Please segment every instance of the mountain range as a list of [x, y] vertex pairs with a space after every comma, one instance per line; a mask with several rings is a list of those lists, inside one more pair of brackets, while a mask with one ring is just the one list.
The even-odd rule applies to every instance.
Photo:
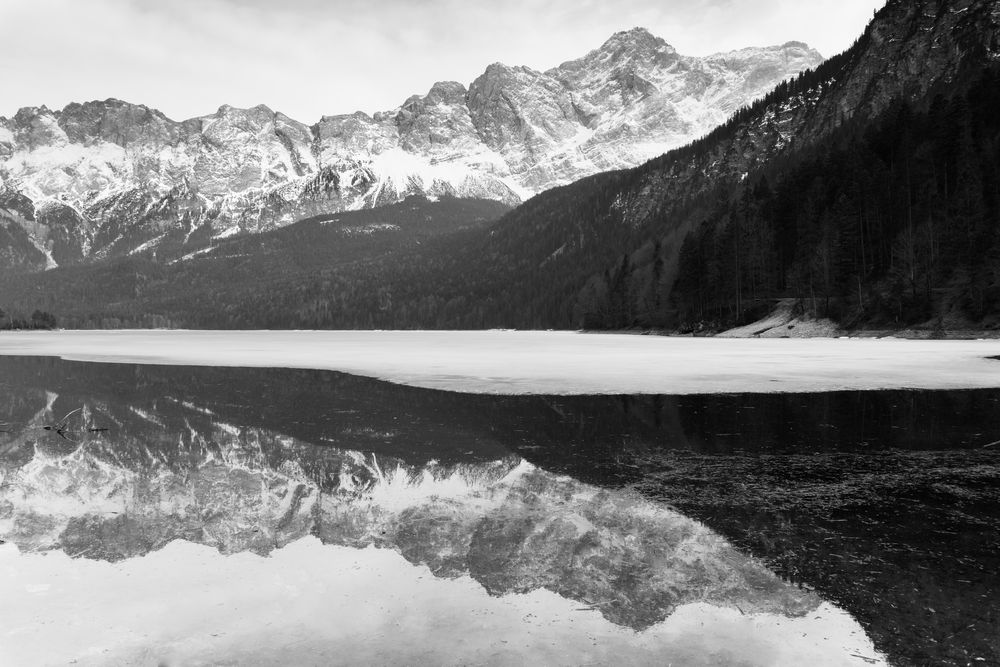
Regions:
[[[255, 236], [214, 237], [204, 226], [193, 230], [186, 246], [168, 252], [166, 239], [155, 249], [38, 273], [8, 272], [0, 276], [4, 307], [23, 316], [39, 308], [55, 313], [66, 327], [173, 326], [212, 328], [634, 328], [708, 332], [750, 323], [780, 304], [790, 313], [829, 318], [842, 327], [951, 329], [1000, 327], [1000, 90], [1000, 7], [992, 0], [889, 0], [848, 50], [781, 83], [701, 138], [635, 167], [600, 172], [541, 192], [506, 212], [474, 200], [410, 198], [377, 220], [356, 211], [326, 213]], [[22, 224], [0, 226], [0, 249], [10, 265], [25, 257], [10, 249], [26, 247]], [[29, 210], [31, 199], [7, 190], [0, 210]], [[370, 244], [348, 246], [340, 229], [370, 229]], [[408, 223], [393, 226], [392, 215], [405, 209]], [[420, 229], [419, 220], [445, 220]]]
[[217, 238], [278, 228], [304, 218], [398, 202], [411, 195], [489, 198], [513, 205], [537, 193], [601, 171], [632, 167], [704, 134], [782, 80], [823, 61], [819, 53], [799, 42], [698, 57], [685, 56], [643, 28], [613, 34], [600, 48], [545, 72], [493, 63], [473, 83], [441, 82], [390, 111], [326, 116], [310, 126], [262, 105], [244, 110], [225, 105], [212, 114], [179, 122], [154, 109], [113, 99], [71, 105], [55, 112], [44, 107], [22, 107], [12, 119], [0, 118], [0, 265], [35, 270], [146, 251], [168, 257], [191, 252]]

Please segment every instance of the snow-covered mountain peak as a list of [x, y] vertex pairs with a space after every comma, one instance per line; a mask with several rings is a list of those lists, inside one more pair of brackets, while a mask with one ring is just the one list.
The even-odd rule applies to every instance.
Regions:
[[461, 83], [453, 81], [441, 81], [435, 83], [424, 98], [425, 103], [432, 104], [444, 103], [447, 104], [464, 104], [468, 91], [466, 86]]
[[64, 146], [70, 142], [65, 132], [59, 125], [55, 114], [44, 105], [40, 107], [26, 107], [19, 109], [14, 118], [14, 133], [16, 141], [20, 144], [25, 144], [31, 148], [58, 147]]
[[636, 27], [629, 30], [616, 32], [600, 47], [589, 55], [601, 53], [619, 57], [630, 54], [658, 54], [669, 55], [676, 54], [676, 49], [664, 40], [642, 27]]
[[759, 64], [755, 60], [781, 58], [787, 62], [800, 61], [804, 63], [812, 63], [823, 60], [823, 56], [815, 49], [803, 42], [791, 41], [783, 44], [766, 47], [747, 47], [730, 51], [716, 53], [706, 57], [705, 60], [712, 61], [742, 61], [749, 65]]
[[71, 103], [58, 113], [58, 122], [72, 142], [82, 144], [105, 141], [117, 144], [123, 147], [134, 144], [151, 143], [157, 144], [174, 142], [183, 134], [183, 126], [167, 117], [159, 111], [140, 104], [135, 104], [111, 98], [103, 101], [91, 101], [82, 103]]
[[807, 50], [811, 49], [807, 43], [799, 41], [791, 40], [781, 44], [782, 48], [794, 48]]
[[0, 119], [0, 184], [37, 202], [57, 201], [76, 213], [58, 215], [87, 239], [84, 253], [57, 252], [52, 261], [48, 233], [32, 227], [33, 246], [8, 255], [34, 256], [36, 269], [67, 258], [157, 251], [174, 243], [265, 230], [309, 216], [390, 203], [412, 194], [493, 198], [513, 204], [540, 191], [600, 171], [634, 166], [700, 135], [785, 78], [820, 63], [820, 55], [799, 42], [697, 58], [684, 56], [642, 27], [616, 33], [597, 49], [546, 72], [495, 62], [468, 86], [456, 81], [442, 81], [391, 110], [325, 116], [310, 126], [261, 104], [247, 109], [224, 104], [213, 113], [178, 122], [149, 107], [116, 99], [71, 104], [56, 113], [44, 107], [24, 107], [11, 119]]

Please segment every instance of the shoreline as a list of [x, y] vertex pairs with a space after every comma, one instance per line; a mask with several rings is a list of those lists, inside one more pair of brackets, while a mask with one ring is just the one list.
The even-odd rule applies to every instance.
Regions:
[[[900, 330], [884, 329], [841, 330], [830, 334], [820, 334], [773, 336], [765, 337], [784, 340], [795, 339], [890, 339], [913, 340], [1000, 340], [1000, 330], [987, 329], [981, 330], [954, 329], [941, 331], [909, 328]], [[761, 338], [765, 336], [745, 336], [725, 335], [732, 329], [708, 333], [681, 333], [677, 331], [671, 331], [652, 329], [636, 329], [634, 330], [582, 330], [581, 333], [592, 334], [602, 334], [611, 333], [629, 335], [648, 335], [675, 338], [748, 338]]]
[[[1000, 340], [1000, 329], [926, 329], [913, 327], [901, 329], [854, 329], [816, 330], [796, 335], [738, 335], [734, 332], [754, 326], [754, 324], [736, 328], [700, 333], [651, 328], [607, 329], [528, 329], [506, 328], [472, 329], [203, 329], [181, 328], [121, 328], [111, 329], [81, 328], [29, 329], [0, 329], [0, 335], [32, 333], [64, 333], [85, 332], [92, 333], [137, 332], [227, 332], [235, 334], [253, 332], [287, 333], [300, 332], [320, 333], [327, 332], [346, 332], [369, 333], [373, 332], [454, 333], [477, 332], [560, 333], [568, 333], [594, 335], [626, 335], [689, 339], [738, 338], [811, 339], [890, 339], [913, 340]], [[764, 333], [771, 333], [780, 327], [768, 327]]]

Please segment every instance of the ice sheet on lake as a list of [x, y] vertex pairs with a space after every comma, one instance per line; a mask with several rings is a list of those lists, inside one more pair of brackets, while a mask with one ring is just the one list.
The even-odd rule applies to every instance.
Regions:
[[798, 392], [900, 388], [949, 389], [1000, 387], [1000, 361], [988, 358], [1000, 355], [1000, 340], [948, 341], [881, 339], [797, 339], [781, 340], [690, 338], [558, 332], [471, 331], [143, 331], [80, 331], [3, 333], [0, 337], [0, 354], [60, 356], [71, 360], [221, 366], [286, 367], [335, 370], [420, 387], [475, 393], [524, 394], [681, 394], [731, 392]]

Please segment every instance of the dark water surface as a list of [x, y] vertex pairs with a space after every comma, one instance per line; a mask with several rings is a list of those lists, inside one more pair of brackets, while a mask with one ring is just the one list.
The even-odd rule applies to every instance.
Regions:
[[[177, 538], [210, 544], [227, 553], [246, 550], [264, 553], [309, 533], [329, 544], [389, 546], [440, 576], [470, 575], [493, 596], [544, 588], [600, 609], [606, 619], [637, 631], [651, 626], [694, 599], [740, 609], [799, 616], [823, 599], [851, 613], [893, 665], [1000, 663], [1000, 391], [893, 391], [771, 395], [520, 397], [481, 396], [412, 388], [326, 371], [92, 364], [44, 358], [0, 357], [0, 490], [18, 485], [17, 492], [0, 494], [0, 520], [9, 520], [3, 538], [26, 550], [61, 550], [71, 555], [116, 562], [148, 553]], [[76, 486], [108, 484], [108, 469], [144, 477], [154, 468], [174, 471], [182, 482], [216, 490], [234, 479], [192, 481], [208, 459], [273, 471], [297, 469], [320, 490], [320, 501], [305, 515], [292, 508], [266, 525], [219, 509], [182, 519], [160, 513], [75, 517], [56, 531], [53, 517], [20, 505], [37, 490], [23, 473], [38, 457], [87, 459], [78, 478], [65, 493], [78, 493]], [[325, 514], [323, 495], [364, 487], [394, 464], [430, 476], [460, 469], [497, 480], [523, 460], [533, 465], [532, 482], [517, 482], [520, 513], [488, 514], [474, 521], [415, 521], [427, 507], [405, 509], [376, 530], [355, 516], [346, 524], [344, 506]], [[551, 519], [575, 492], [571, 482], [627, 492], [701, 522], [736, 546], [737, 554], [716, 555], [727, 574], [706, 584], [704, 562], [692, 565], [669, 539], [631, 525], [622, 495], [593, 497], [572, 511], [592, 524], [587, 530]], [[626, 531], [643, 535], [641, 547], [602, 548], [593, 535]], [[747, 555], [760, 560], [781, 579], [767, 577]]]

